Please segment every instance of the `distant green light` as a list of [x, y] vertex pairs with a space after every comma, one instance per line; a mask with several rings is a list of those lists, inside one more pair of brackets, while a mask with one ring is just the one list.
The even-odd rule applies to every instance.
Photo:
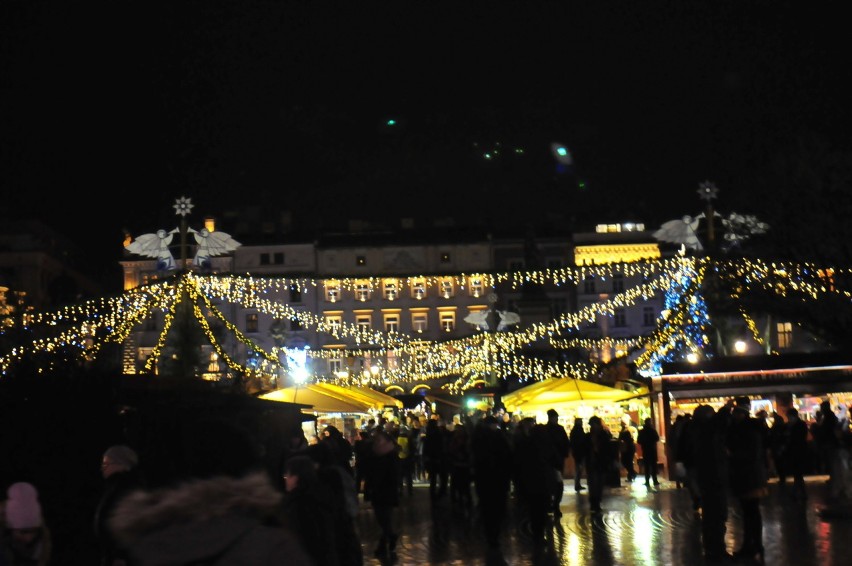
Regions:
[[396, 125], [396, 120], [392, 119], [387, 120], [387, 126], [392, 126]]
[[557, 148], [556, 152], [559, 156], [564, 157], [568, 155], [568, 150], [564, 147], [561, 147]]

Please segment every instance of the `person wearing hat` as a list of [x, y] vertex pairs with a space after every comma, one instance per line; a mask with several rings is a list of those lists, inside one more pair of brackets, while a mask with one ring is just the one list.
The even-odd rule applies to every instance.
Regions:
[[17, 482], [8, 487], [6, 500], [2, 504], [2, 519], [4, 523], [0, 540], [0, 562], [11, 565], [46, 566], [50, 561], [52, 549], [52, 537], [42, 517], [42, 511], [37, 490], [32, 484], [25, 482]]
[[117, 566], [126, 563], [127, 557], [124, 551], [116, 543], [108, 527], [108, 522], [119, 500], [134, 490], [143, 487], [143, 482], [138, 470], [139, 459], [137, 453], [127, 445], [112, 445], [103, 453], [101, 461], [101, 472], [104, 482], [102, 490], [95, 513], [94, 524], [94, 531], [99, 546], [100, 566]]
[[549, 457], [551, 467], [554, 469], [554, 484], [552, 498], [550, 502], [550, 511], [552, 511], [555, 518], [561, 517], [560, 503], [563, 495], [564, 488], [563, 471], [564, 473], [565, 460], [570, 454], [570, 440], [567, 431], [559, 422], [559, 417], [558, 412], [552, 408], [547, 411], [547, 422], [545, 426], [553, 448]]

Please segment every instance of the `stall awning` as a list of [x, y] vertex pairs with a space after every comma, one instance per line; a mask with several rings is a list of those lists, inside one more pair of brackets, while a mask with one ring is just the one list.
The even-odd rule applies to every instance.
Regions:
[[322, 384], [307, 384], [297, 387], [291, 387], [275, 390], [258, 397], [262, 399], [300, 404], [305, 405], [310, 405], [310, 409], [302, 409], [305, 413], [315, 413], [368, 414], [375, 408], [376, 403], [341, 394], [330, 389]]
[[637, 397], [640, 392], [627, 391], [579, 379], [565, 378], [555, 378], [536, 383], [517, 390], [502, 397], [503, 402], [509, 412], [521, 411], [526, 413], [543, 412], [550, 408], [559, 409], [583, 404], [588, 405], [603, 403], [611, 403]]

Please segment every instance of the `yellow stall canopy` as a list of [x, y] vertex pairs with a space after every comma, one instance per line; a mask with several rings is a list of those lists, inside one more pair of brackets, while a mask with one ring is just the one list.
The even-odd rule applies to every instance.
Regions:
[[559, 409], [583, 404], [588, 405], [594, 405], [604, 403], [613, 403], [640, 396], [642, 391], [628, 391], [578, 379], [568, 378], [554, 378], [535, 383], [502, 396], [502, 401], [510, 413], [519, 411], [529, 414], [537, 412], [544, 412], [551, 408]]
[[289, 387], [275, 390], [259, 396], [259, 398], [276, 401], [293, 403], [312, 406], [310, 409], [303, 409], [302, 413], [330, 413], [353, 414], [369, 414], [375, 403], [335, 393], [319, 384], [307, 384], [297, 387]]
[[302, 412], [315, 413], [369, 414], [373, 411], [381, 411], [387, 407], [395, 406], [401, 409], [403, 405], [402, 401], [386, 394], [366, 387], [344, 387], [326, 383], [315, 383], [294, 387], [283, 388], [258, 396], [263, 399], [309, 405], [313, 408]]

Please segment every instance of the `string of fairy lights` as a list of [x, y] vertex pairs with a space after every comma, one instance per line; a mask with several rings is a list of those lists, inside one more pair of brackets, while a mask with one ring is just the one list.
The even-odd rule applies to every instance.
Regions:
[[[386, 362], [379, 372], [343, 372], [333, 375], [316, 374], [313, 378], [343, 385], [375, 385], [452, 377], [448, 389], [461, 392], [489, 377], [496, 380], [519, 375], [530, 381], [566, 376], [588, 379], [600, 372], [599, 364], [542, 360], [525, 354], [524, 349], [541, 342], [555, 349], [586, 348], [611, 348], [640, 353], [634, 360], [640, 372], [653, 375], [663, 361], [705, 348], [709, 316], [700, 290], [710, 267], [727, 283], [735, 300], [741, 286], [759, 286], [780, 296], [814, 299], [830, 294], [852, 300], [851, 292], [836, 287], [835, 278], [850, 271], [824, 268], [810, 264], [742, 259], [713, 262], [708, 258], [681, 255], [671, 258], [522, 272], [397, 277], [347, 277], [323, 279], [187, 273], [129, 290], [118, 297], [95, 299], [49, 312], [26, 312], [21, 315], [21, 327], [40, 335], [29, 343], [15, 346], [0, 356], [0, 375], [5, 375], [14, 364], [28, 355], [68, 350], [76, 351], [83, 359], [92, 359], [106, 343], [122, 343], [154, 313], [164, 313], [163, 326], [144, 369], [151, 372], [162, 353], [178, 307], [188, 300], [194, 317], [221, 361], [231, 370], [252, 375], [276, 376], [287, 369], [280, 346], [264, 349], [230, 322], [220, 307], [226, 304], [254, 310], [277, 321], [297, 321], [304, 328], [329, 335], [350, 344], [307, 351], [308, 357], [316, 361], [336, 359], [394, 359], [394, 364]], [[294, 290], [303, 293], [339, 290], [372, 292], [393, 279], [396, 291], [413, 293], [424, 286], [440, 287], [443, 281], [463, 290], [468, 285], [484, 292], [506, 284], [517, 290], [526, 285], [578, 285], [589, 277], [604, 281], [617, 275], [642, 278], [640, 284], [549, 321], [506, 332], [479, 332], [461, 339], [429, 342], [416, 335], [381, 331], [342, 321], [331, 324], [325, 316], [295, 308], [278, 298]], [[665, 304], [653, 332], [646, 336], [596, 339], [570, 336], [601, 317], [612, 317], [619, 310], [659, 296], [662, 292]], [[248, 367], [229, 355], [209, 323], [214, 320], [258, 362]], [[740, 307], [741, 314], [756, 341], [764, 343], [753, 319]]]

